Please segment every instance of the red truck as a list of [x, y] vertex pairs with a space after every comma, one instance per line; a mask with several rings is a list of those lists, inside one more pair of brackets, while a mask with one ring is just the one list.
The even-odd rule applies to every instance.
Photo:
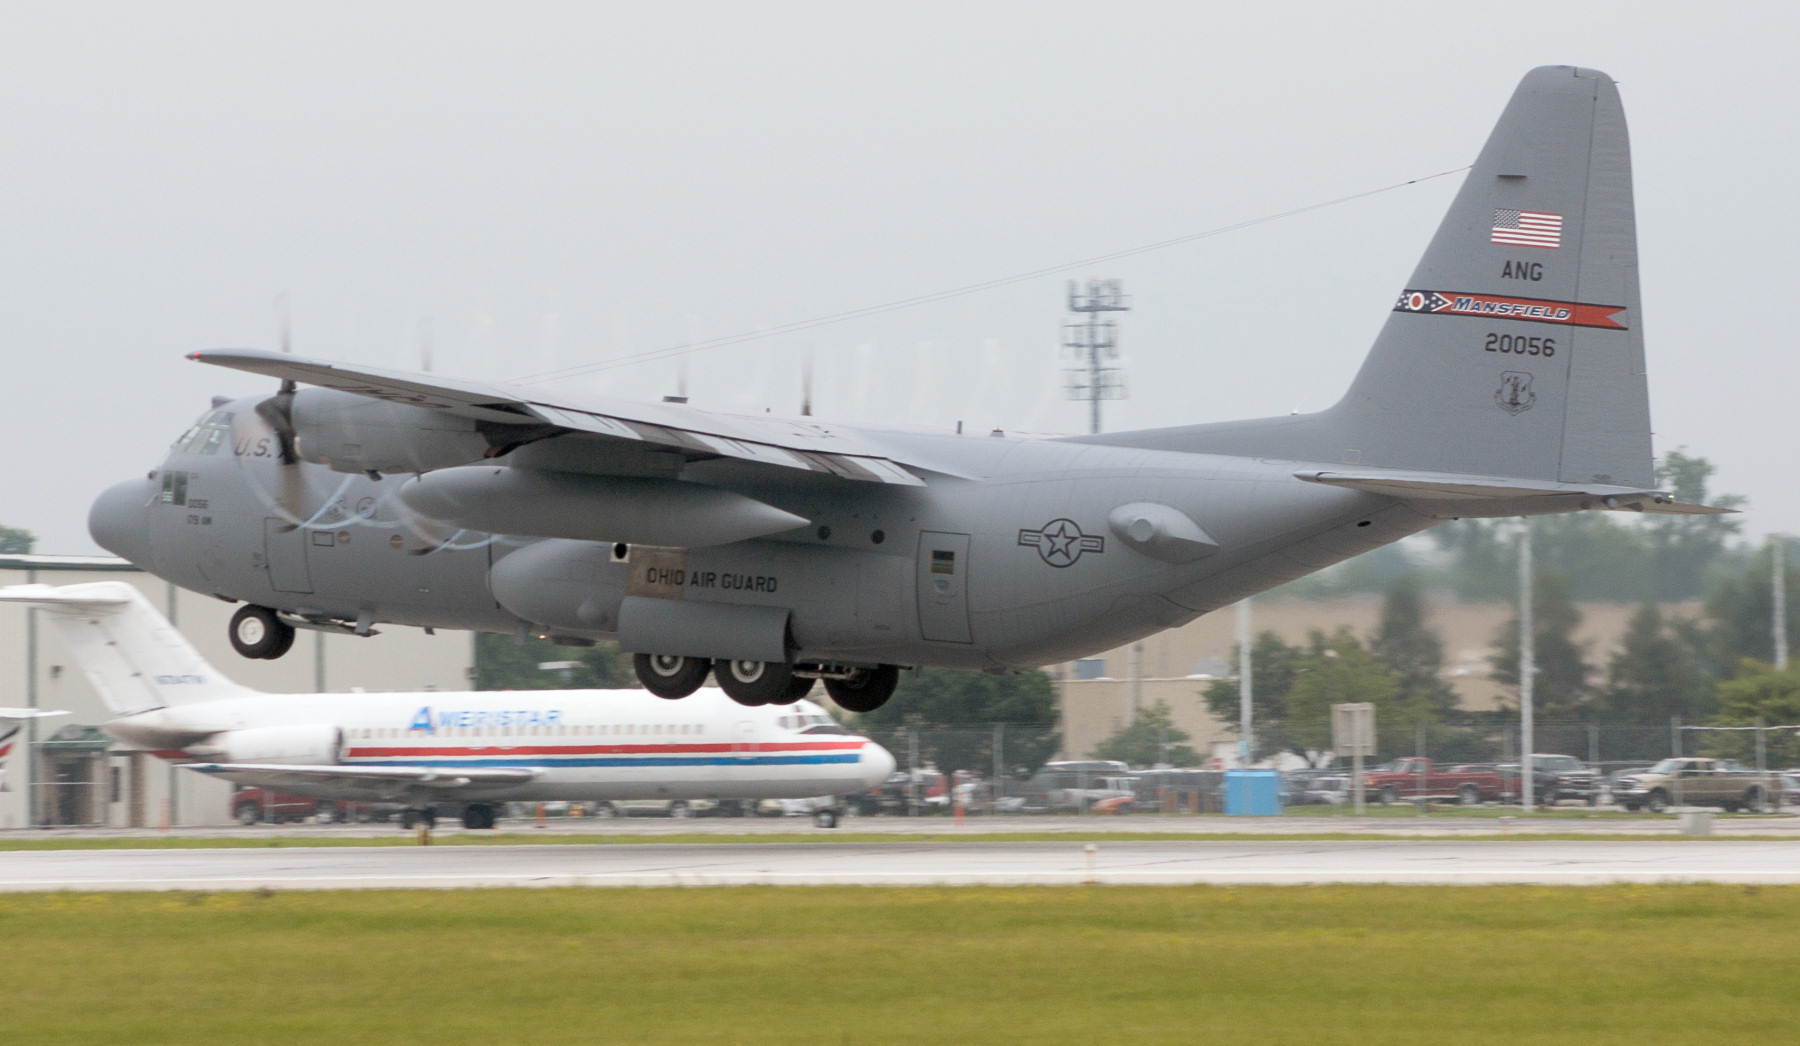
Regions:
[[1506, 782], [1493, 766], [1477, 764], [1456, 765], [1440, 770], [1430, 758], [1407, 757], [1364, 774], [1365, 791], [1378, 802], [1385, 804], [1408, 799], [1438, 799], [1469, 805], [1502, 799], [1507, 793]]

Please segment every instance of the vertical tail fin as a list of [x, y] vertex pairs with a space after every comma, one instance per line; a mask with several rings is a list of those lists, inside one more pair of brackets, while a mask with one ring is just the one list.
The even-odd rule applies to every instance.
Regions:
[[241, 696], [252, 692], [221, 676], [136, 588], [122, 582], [110, 581], [69, 586], [25, 585], [0, 589], [0, 602], [26, 603], [41, 609], [111, 713], [117, 717], [153, 709]]
[[1631, 173], [1626, 127], [1616, 85], [1603, 73], [1569, 67], [1543, 67], [1528, 73], [1511, 99], [1345, 398], [1320, 419], [1341, 445], [1329, 460], [1408, 469], [1649, 488], [1654, 483], [1640, 311]]

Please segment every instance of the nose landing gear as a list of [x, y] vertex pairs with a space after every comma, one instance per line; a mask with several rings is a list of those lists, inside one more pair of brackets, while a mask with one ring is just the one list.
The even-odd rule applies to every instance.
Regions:
[[231, 645], [242, 657], [253, 659], [277, 659], [287, 653], [294, 643], [295, 631], [293, 627], [280, 620], [273, 610], [259, 606], [247, 605], [238, 610], [231, 619], [228, 632]]

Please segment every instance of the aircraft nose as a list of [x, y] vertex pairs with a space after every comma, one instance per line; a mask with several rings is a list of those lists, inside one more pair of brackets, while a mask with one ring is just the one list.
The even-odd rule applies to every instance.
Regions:
[[148, 527], [149, 506], [158, 492], [157, 486], [150, 479], [139, 479], [111, 486], [96, 499], [90, 509], [88, 525], [92, 539], [107, 550], [139, 566], [147, 566], [150, 559]]
[[895, 771], [897, 763], [893, 755], [880, 745], [872, 741], [867, 741], [861, 750], [858, 766], [859, 772], [866, 787], [872, 787], [884, 781]]

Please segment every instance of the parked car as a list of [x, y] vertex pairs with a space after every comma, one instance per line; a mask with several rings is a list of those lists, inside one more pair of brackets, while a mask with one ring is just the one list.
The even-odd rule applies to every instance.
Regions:
[[1298, 781], [1299, 790], [1293, 793], [1292, 805], [1338, 805], [1348, 802], [1351, 796], [1352, 786], [1351, 777], [1344, 775], [1325, 775], [1314, 777], [1302, 783]]
[[710, 814], [719, 806], [718, 801], [706, 799], [671, 799], [667, 800], [601, 800], [591, 804], [591, 815], [600, 818], [625, 817], [635, 816], [685, 818]]
[[1800, 807], [1800, 771], [1790, 770], [1781, 773], [1780, 778], [1782, 787], [1780, 797], [1780, 805], [1788, 807]]
[[[1550, 805], [1565, 799], [1580, 799], [1592, 807], [1600, 801], [1601, 784], [1599, 775], [1574, 756], [1555, 754], [1532, 754], [1533, 802], [1539, 804]], [[1496, 767], [1505, 782], [1505, 797], [1511, 802], [1522, 798], [1519, 763], [1505, 763]]]
[[234, 819], [243, 824], [296, 822], [314, 818], [320, 823], [343, 821], [388, 821], [402, 808], [402, 804], [347, 802], [283, 793], [257, 788], [242, 788], [233, 793], [231, 808]]
[[1469, 805], [1501, 799], [1505, 792], [1505, 782], [1494, 766], [1468, 763], [1439, 769], [1430, 758], [1409, 756], [1364, 773], [1364, 788], [1378, 803], [1387, 804], [1406, 799], [1437, 799]]
[[1623, 777], [1615, 786], [1615, 799], [1628, 810], [1646, 809], [1660, 813], [1675, 805], [1703, 805], [1718, 806], [1731, 813], [1741, 809], [1759, 813], [1771, 810], [1780, 800], [1783, 784], [1779, 775], [1740, 767], [1733, 763], [1702, 757], [1677, 757], [1662, 760], [1648, 769]]

